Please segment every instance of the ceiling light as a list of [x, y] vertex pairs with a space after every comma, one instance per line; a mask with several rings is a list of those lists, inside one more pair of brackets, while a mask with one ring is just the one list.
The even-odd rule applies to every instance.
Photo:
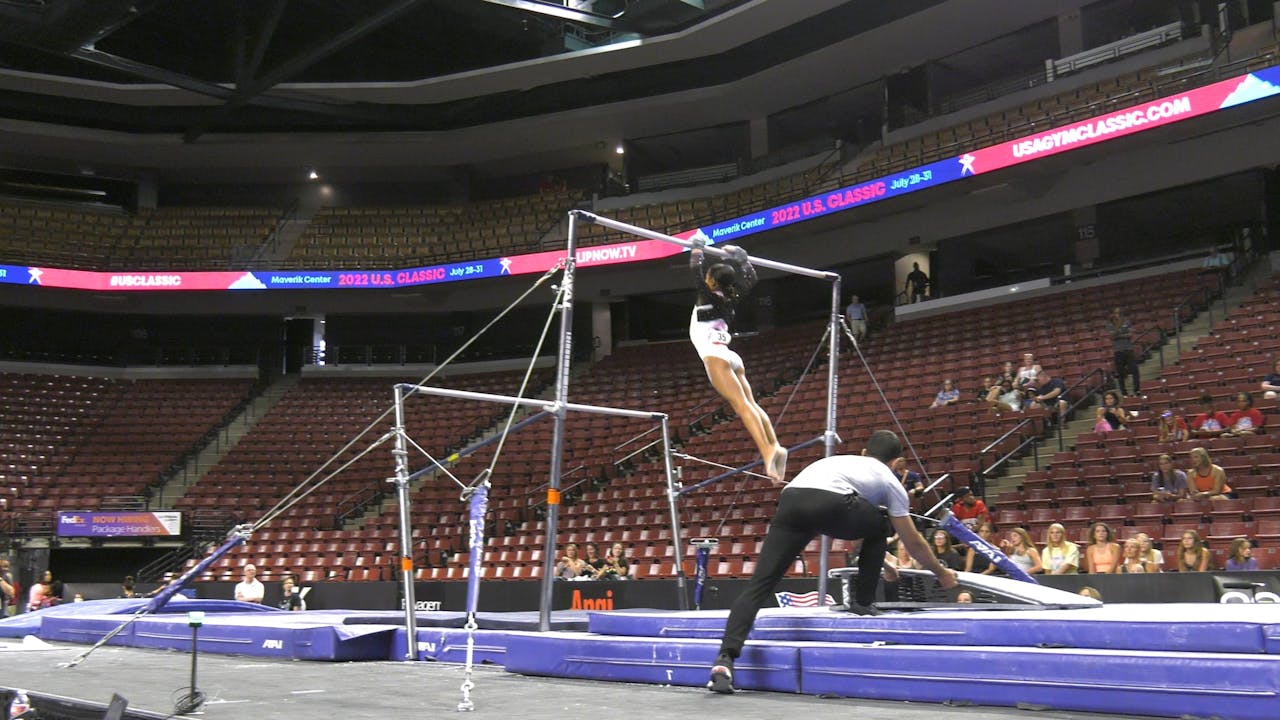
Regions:
[[308, 179], [314, 181], [319, 179], [319, 173], [313, 169], [308, 172]]

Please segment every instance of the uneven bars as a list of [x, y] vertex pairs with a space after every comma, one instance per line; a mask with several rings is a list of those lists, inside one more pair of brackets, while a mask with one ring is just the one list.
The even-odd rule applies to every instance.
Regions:
[[[501, 436], [493, 435], [455, 452], [439, 461], [440, 464], [444, 463], [455, 462], [497, 442]], [[533, 414], [512, 425], [508, 432], [515, 432], [528, 425], [551, 415], [548, 411], [543, 410]], [[437, 462], [409, 474], [408, 480], [412, 481], [421, 478], [437, 469]]]
[[[735, 475], [747, 472], [752, 468], [763, 464], [762, 460], [758, 459], [745, 465], [734, 468], [705, 480], [679, 490], [678, 494], [682, 496]], [[809, 447], [824, 441], [824, 436], [819, 436], [787, 449], [789, 452]]]
[[553, 401], [449, 389], [403, 383], [399, 387], [414, 388], [414, 393], [473, 400], [532, 406], [553, 412], [559, 407], [572, 411], [629, 417], [642, 419], [657, 420], [667, 417], [667, 413], [634, 410], [570, 403], [559, 404]]
[[[573, 210], [569, 212], [586, 221], [595, 223], [616, 230], [651, 239], [678, 245], [690, 249], [698, 248], [716, 257], [728, 258], [730, 254], [720, 248], [710, 245], [701, 246], [691, 241], [685, 240], [644, 228], [624, 223], [597, 215], [583, 210]], [[750, 263], [757, 266], [830, 281], [840, 280], [840, 274], [828, 271], [822, 271], [763, 258], [749, 256]]]

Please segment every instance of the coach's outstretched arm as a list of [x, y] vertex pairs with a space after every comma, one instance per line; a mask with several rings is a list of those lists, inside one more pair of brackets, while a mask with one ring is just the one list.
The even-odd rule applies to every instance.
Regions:
[[917, 529], [909, 516], [891, 517], [890, 520], [899, 537], [899, 541], [905, 544], [911, 556], [927, 569], [934, 573], [941, 587], [945, 589], [955, 588], [958, 584], [958, 579], [954, 571], [943, 565], [929, 547], [927, 542]]

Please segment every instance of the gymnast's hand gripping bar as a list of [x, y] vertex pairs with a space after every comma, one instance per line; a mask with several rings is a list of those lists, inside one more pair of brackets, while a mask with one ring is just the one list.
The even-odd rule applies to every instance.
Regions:
[[[690, 249], [698, 248], [711, 255], [722, 258], [728, 258], [729, 254], [721, 248], [675, 237], [644, 228], [624, 223], [581, 210], [573, 210], [569, 212], [583, 221], [595, 223], [612, 229], [650, 239], [678, 245]], [[749, 256], [750, 264], [760, 267], [831, 281], [839, 281], [841, 276], [837, 273], [818, 270], [753, 256]]]

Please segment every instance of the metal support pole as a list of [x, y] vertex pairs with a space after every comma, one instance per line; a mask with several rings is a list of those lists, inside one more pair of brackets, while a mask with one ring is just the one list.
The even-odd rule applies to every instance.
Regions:
[[[838, 437], [836, 430], [839, 347], [842, 315], [841, 310], [841, 279], [837, 274], [832, 282], [832, 292], [828, 334], [829, 350], [828, 373], [828, 398], [824, 439], [824, 457], [829, 457], [835, 454]], [[819, 573], [818, 586], [819, 603], [824, 603], [828, 588], [828, 572], [830, 564], [830, 537], [820, 535]], [[848, 604], [848, 598], [843, 599]]]
[[410, 506], [408, 454], [404, 416], [404, 386], [397, 385], [393, 387], [394, 397], [394, 447], [392, 451], [395, 461], [395, 483], [399, 510], [400, 542], [400, 570], [403, 589], [406, 636], [406, 649], [405, 660], [417, 660], [416, 619], [416, 605], [412, 553], [412, 534]]
[[562, 279], [561, 308], [561, 332], [554, 399], [555, 405], [552, 409], [554, 425], [549, 475], [541, 599], [539, 611], [539, 631], [549, 632], [553, 597], [555, 560], [565, 428], [566, 410], [572, 353], [573, 296], [576, 265], [576, 216], [570, 212], [568, 227], [566, 257]]
[[668, 507], [671, 521], [678, 600], [678, 609], [689, 610], [686, 577], [683, 564], [684, 549], [681, 537], [678, 504], [679, 488], [677, 488], [671, 460], [671, 448], [668, 417], [662, 416], [661, 421], [663, 448], [664, 470], [667, 482]]

